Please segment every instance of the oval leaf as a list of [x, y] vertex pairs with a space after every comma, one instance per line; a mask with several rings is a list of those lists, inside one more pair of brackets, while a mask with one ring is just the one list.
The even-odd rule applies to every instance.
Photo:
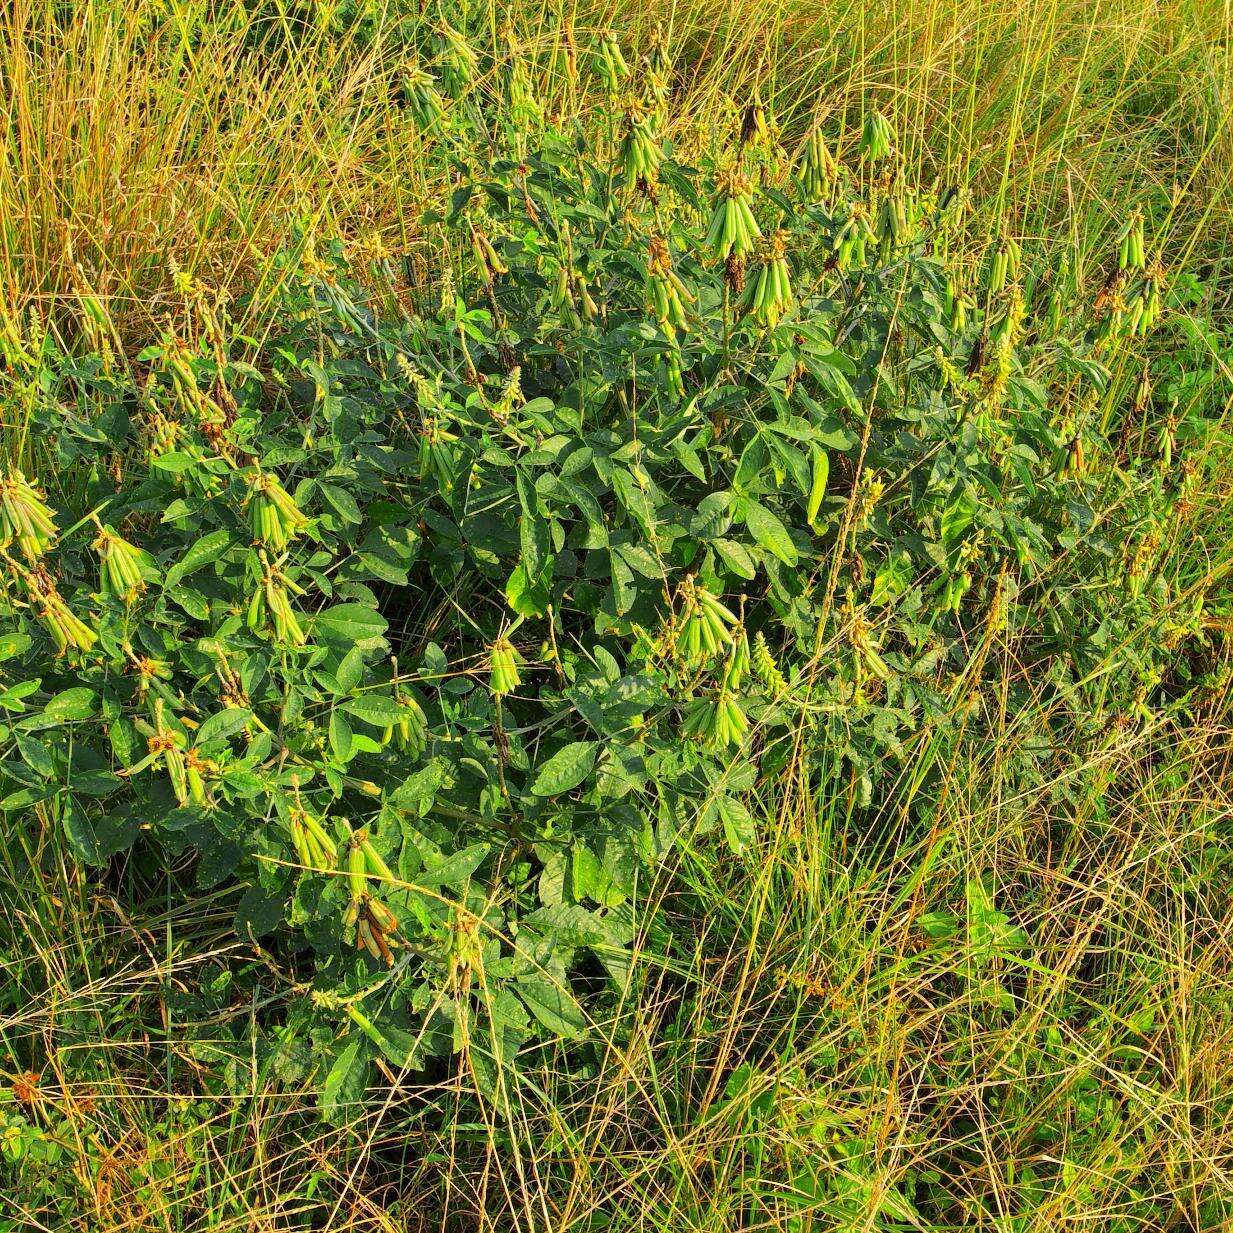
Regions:
[[532, 793], [541, 796], [553, 796], [569, 791], [581, 784], [593, 769], [598, 752], [596, 742], [572, 742], [559, 750], [540, 767], [531, 788]]

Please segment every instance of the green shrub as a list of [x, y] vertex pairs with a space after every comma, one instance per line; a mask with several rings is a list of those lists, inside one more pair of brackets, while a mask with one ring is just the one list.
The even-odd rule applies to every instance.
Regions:
[[[461, 1053], [481, 1090], [492, 1092], [518, 1052], [546, 1039], [573, 1039], [582, 1061], [591, 1024], [619, 1012], [635, 946], [671, 946], [650, 894], [658, 864], [683, 834], [741, 855], [759, 842], [744, 791], [820, 748], [843, 770], [851, 816], [872, 827], [895, 800], [929, 811], [932, 781], [898, 782], [905, 747], [970, 682], [971, 714], [1004, 626], [1039, 622], [1034, 658], [1010, 678], [1026, 699], [1052, 680], [1060, 698], [1160, 701], [1170, 647], [1141, 638], [1171, 599], [1152, 552], [1176, 497], [1174, 426], [1164, 419], [1140, 465], [1117, 453], [1124, 425], [1107, 383], [1158, 309], [1163, 276], [1135, 238], [1100, 310], [1087, 314], [1028, 265], [1008, 232], [977, 267], [949, 256], [960, 199], [903, 184], [886, 122], [870, 121], [859, 167], [841, 170], [814, 133], [791, 170], [756, 99], [728, 145], [690, 167], [657, 136], [667, 90], [654, 55], [610, 136], [543, 123], [513, 49], [483, 114], [416, 68], [405, 89], [435, 156], [453, 159], [457, 186], [447, 211], [425, 214], [421, 233], [441, 253], [439, 294], [412, 312], [389, 257], [349, 274], [341, 249], [285, 257], [281, 335], [254, 343], [187, 274], [168, 336], [127, 364], [98, 330], [90, 354], [69, 354], [33, 322], [7, 325], [8, 389], [73, 490], [52, 503], [16, 471], [0, 487], [4, 548], [3, 808], [55, 821], [86, 863], [102, 864], [136, 843], [159, 858], [196, 851], [196, 887], [245, 884], [235, 927], [276, 945], [304, 982], [290, 1022], [324, 1057], [328, 1109], [359, 1099], [374, 1056], [401, 1068]], [[596, 61], [616, 98], [635, 77], [608, 40]], [[445, 43], [454, 93], [464, 94], [467, 60]]]

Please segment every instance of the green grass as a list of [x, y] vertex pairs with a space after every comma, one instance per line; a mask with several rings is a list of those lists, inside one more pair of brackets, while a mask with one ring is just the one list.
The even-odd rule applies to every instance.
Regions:
[[[931, 1230], [1149, 1229], [1218, 1229], [1233, 1221], [1233, 938], [1228, 680], [1201, 709], [1143, 725], [1123, 714], [1065, 714], [1053, 702], [1010, 713], [996, 687], [954, 695], [948, 715], [903, 752], [899, 784], [936, 774], [942, 803], [927, 834], [894, 824], [863, 834], [851, 826], [852, 787], [835, 768], [800, 756], [758, 803], [761, 844], [744, 862], [685, 847], [659, 890], [679, 941], [641, 955], [649, 983], [581, 1085], [545, 1064], [498, 1110], [468, 1101], [460, 1079], [397, 1077], [385, 1114], [347, 1132], [322, 1127], [312, 1109], [313, 1078], [290, 1056], [256, 1061], [252, 1024], [273, 1018], [297, 978], [236, 939], [226, 894], [185, 907], [169, 893], [176, 876], [128, 862], [103, 884], [76, 864], [55, 826], [36, 813], [0, 839], [0, 1065], [14, 1091], [0, 1117], [40, 1127], [46, 1162], [13, 1174], [0, 1229], [66, 1228], [46, 1213], [51, 1196], [71, 1195], [77, 1230], [296, 1229], [373, 1229], [911, 1229], [895, 1198], [932, 1169], [968, 1197]], [[254, 335], [265, 329], [272, 256], [305, 215], [321, 237], [387, 245], [426, 275], [434, 259], [415, 217], [448, 186], [428, 175], [388, 95], [401, 52], [394, 22], [342, 32], [287, 15], [295, 51], [272, 61], [253, 52], [258, 23], [239, 6], [103, 0], [65, 15], [42, 3], [12, 5], [0, 33], [0, 286], [9, 316], [33, 311], [72, 336], [90, 296], [100, 299], [120, 345], [148, 340], [170, 315], [173, 271], [190, 269], [224, 296], [259, 287], [243, 312]], [[681, 83], [674, 124], [687, 150], [760, 86], [790, 142], [818, 116], [850, 151], [863, 109], [877, 104], [893, 118], [915, 177], [964, 183], [978, 204], [964, 242], [981, 246], [1005, 212], [1030, 250], [1065, 251], [1092, 295], [1121, 216], [1143, 203], [1171, 264], [1204, 280], [1195, 318], [1227, 319], [1230, 277], [1233, 57], [1227, 4], [916, 0], [900, 5], [664, 4], [580, 7], [577, 38], [610, 21], [636, 44], [656, 19], [672, 27]], [[1196, 492], [1161, 554], [1175, 596], [1200, 588], [1221, 596], [1205, 628], [1228, 664], [1229, 458], [1199, 464]], [[560, 14], [551, 8], [514, 15], [544, 70], [543, 95], [561, 111], [602, 105], [564, 76]], [[968, 896], [979, 879], [1030, 941], [1026, 959], [981, 953]], [[1183, 394], [1229, 408], [1233, 347], [1214, 333], [1187, 358], [1211, 383]], [[1005, 683], [1030, 671], [1034, 630], [1003, 634], [987, 650]], [[974, 741], [963, 720], [976, 707], [999, 739]], [[1013, 1010], [991, 1002], [990, 979], [1014, 985]], [[16, 1081], [38, 1072], [34, 1098]], [[22, 425], [5, 424], [11, 454]]]

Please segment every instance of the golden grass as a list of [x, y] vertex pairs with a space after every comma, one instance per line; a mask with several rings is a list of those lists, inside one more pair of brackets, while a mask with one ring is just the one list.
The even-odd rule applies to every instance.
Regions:
[[[377, 9], [385, 18], [345, 31], [307, 21], [311, 6], [267, 4], [261, 17], [244, 6], [193, 0], [101, 0], [68, 7], [17, 0], [0, 17], [0, 292], [11, 309], [69, 307], [91, 293], [146, 338], [177, 265], [235, 294], [246, 288], [295, 220], [326, 236], [374, 231], [401, 250], [413, 244], [422, 207], [443, 185], [427, 182], [408, 120], [390, 101], [413, 5]], [[1072, 0], [912, 0], [893, 6], [843, 0], [808, 6], [777, 0], [731, 0], [726, 4], [653, 0], [585, 6], [577, 12], [493, 5], [490, 28], [510, 19], [540, 58], [542, 95], [563, 110], [597, 106], [601, 100], [560, 73], [563, 19], [573, 17], [583, 53], [591, 32], [610, 21], [638, 48], [658, 21], [670, 32], [678, 77], [673, 123], [679, 134], [715, 121], [758, 86], [792, 139], [817, 117], [851, 144], [863, 108], [875, 103], [892, 115], [912, 174], [967, 185], [991, 229], [1005, 212], [1028, 239], [1065, 239], [1082, 263], [1098, 259], [1123, 210], [1147, 200], [1169, 253], [1209, 274], [1223, 269], [1229, 253], [1233, 60], [1227, 3], [1217, 0], [1076, 3]]]

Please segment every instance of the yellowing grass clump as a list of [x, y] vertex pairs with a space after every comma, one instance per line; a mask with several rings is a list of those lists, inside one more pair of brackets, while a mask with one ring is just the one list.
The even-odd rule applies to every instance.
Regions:
[[[106, 0], [67, 7], [17, 0], [0, 24], [0, 74], [7, 95], [0, 117], [0, 288], [11, 311], [33, 302], [43, 311], [94, 296], [118, 320], [155, 315], [178, 267], [223, 287], [240, 287], [286, 236], [293, 217], [326, 234], [375, 237], [398, 253], [413, 247], [422, 205], [444, 186], [426, 181], [408, 109], [390, 105], [403, 79], [409, 34], [436, 14], [413, 4], [358, 4], [350, 21], [333, 8], [286, 2], [220, 5], [197, 0]], [[1226, 9], [1218, 0], [1145, 6], [1114, 0], [1047, 4], [1032, 0], [909, 0], [904, 4], [674, 3], [584, 5], [570, 20], [550, 7], [491, 6], [493, 46], [507, 23], [517, 31], [537, 71], [536, 95], [556, 114], [609, 105], [592, 74], [577, 74], [577, 46], [609, 23], [626, 32], [625, 45], [646, 52], [657, 25], [671, 34], [671, 130], [686, 146], [706, 139], [756, 95], [791, 139], [822, 118], [843, 154], [854, 148], [864, 113], [875, 105], [891, 118], [913, 177], [969, 188], [987, 213], [986, 233], [1013, 207], [1021, 236], [1065, 244], [1078, 275], [1103, 252], [1122, 213], [1146, 201], [1168, 253], [1211, 275], [1227, 261], [1233, 148], [1229, 125], [1233, 78]], [[490, 88], [483, 66], [473, 89]]]

